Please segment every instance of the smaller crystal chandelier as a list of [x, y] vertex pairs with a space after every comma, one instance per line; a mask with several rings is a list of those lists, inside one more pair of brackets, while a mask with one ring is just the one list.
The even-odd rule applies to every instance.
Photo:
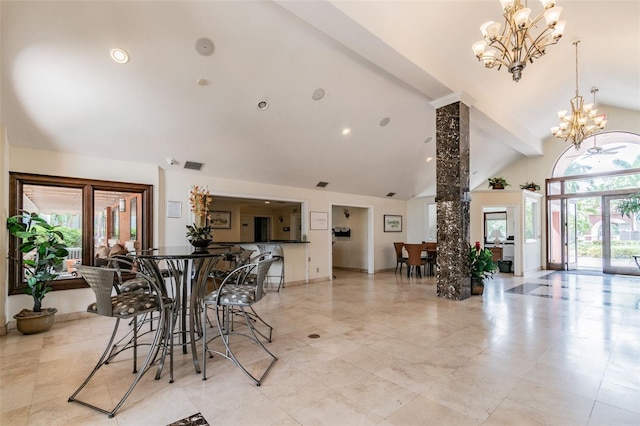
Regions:
[[[479, 27], [484, 39], [473, 44], [472, 48], [478, 60], [484, 62], [485, 67], [489, 68], [505, 66], [512, 75], [514, 81], [519, 82], [522, 72], [528, 63], [544, 55], [547, 46], [557, 43], [564, 33], [565, 21], [558, 21], [562, 7], [555, 7], [555, 0], [540, 0], [545, 10], [534, 18], [530, 20], [531, 9], [523, 6], [521, 0], [501, 0], [505, 25], [501, 33], [501, 24], [490, 20]], [[546, 24], [537, 36], [533, 34], [543, 17]], [[486, 50], [488, 46], [493, 49]]]
[[590, 90], [593, 95], [593, 103], [584, 104], [584, 98], [579, 95], [578, 84], [578, 45], [580, 40], [573, 42], [576, 50], [576, 84], [575, 97], [570, 100], [571, 106], [571, 113], [569, 116], [567, 110], [558, 111], [558, 115], [560, 119], [559, 125], [551, 128], [551, 132], [555, 137], [569, 141], [575, 146], [577, 151], [580, 147], [581, 143], [587, 138], [603, 130], [607, 124], [606, 115], [597, 115], [597, 109], [594, 109], [596, 94], [599, 90], [594, 87]]

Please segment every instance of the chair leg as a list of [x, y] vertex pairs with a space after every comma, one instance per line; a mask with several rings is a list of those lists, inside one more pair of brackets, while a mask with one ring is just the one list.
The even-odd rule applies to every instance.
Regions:
[[[245, 323], [251, 334], [252, 335], [231, 331], [230, 326], [231, 317], [234, 315], [230, 306], [216, 305], [216, 322], [219, 335], [210, 340], [220, 337], [224, 345], [225, 349], [225, 353], [211, 349], [206, 348], [208, 343], [205, 336], [204, 345], [203, 358], [206, 357], [207, 351], [210, 355], [213, 353], [217, 353], [233, 362], [246, 375], [259, 387], [262, 381], [277, 359], [262, 343], [257, 336], [249, 314], [245, 311], [244, 306], [234, 307], [237, 313], [243, 316]], [[248, 338], [254, 341], [271, 359], [271, 361], [260, 377], [254, 376], [243, 366], [234, 353], [230, 344], [230, 334], [237, 334]], [[206, 360], [203, 365], [203, 380], [206, 380]], [[262, 319], [261, 321], [266, 324]]]
[[251, 313], [247, 313], [250, 317], [250, 319], [259, 321], [264, 325], [266, 326], [269, 331], [268, 333], [268, 337], [259, 330], [256, 328], [254, 328], [255, 332], [257, 333], [270, 343], [272, 341], [272, 337], [273, 327], [269, 324], [263, 319], [259, 316], [252, 306], [249, 306], [250, 310], [251, 308]]
[[[68, 402], [75, 402], [103, 413], [108, 415], [112, 419], [131, 393], [146, 371], [150, 368], [152, 360], [158, 352], [159, 343], [164, 336], [164, 329], [166, 312], [160, 312], [159, 322], [153, 340], [150, 345], [149, 351], [141, 367], [137, 371], [137, 373], [132, 383], [124, 395], [112, 410], [107, 410], [93, 405], [84, 401], [77, 399], [78, 395], [90, 381], [98, 370], [104, 365], [108, 365], [106, 361], [112, 359], [108, 356], [119, 327], [120, 319], [117, 319], [113, 332], [104, 352], [94, 368], [89, 375], [76, 391], [68, 398]], [[138, 328], [134, 324], [134, 329]]]

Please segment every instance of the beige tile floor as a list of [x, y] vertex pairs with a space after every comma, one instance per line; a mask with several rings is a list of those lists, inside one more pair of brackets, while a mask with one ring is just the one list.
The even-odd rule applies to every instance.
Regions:
[[[269, 295], [255, 307], [275, 326], [274, 341], [268, 346], [279, 358], [260, 388], [255, 386], [228, 361], [218, 358], [208, 360], [209, 380], [203, 381], [194, 373], [190, 355], [176, 354], [176, 381], [169, 385], [166, 373], [158, 382], [148, 373], [114, 419], [66, 400], [86, 375], [106, 341], [112, 323], [110, 319], [95, 318], [56, 323], [48, 333], [24, 337], [13, 331], [0, 339], [0, 425], [165, 425], [200, 411], [211, 425], [640, 425], [640, 278], [552, 274], [548, 270], [524, 279], [501, 273], [489, 282], [484, 295], [457, 302], [435, 297], [435, 278], [416, 279], [390, 273], [368, 275], [338, 271], [336, 281], [287, 288]], [[108, 365], [87, 394], [88, 399], [110, 405], [128, 385], [130, 362], [124, 360]], [[258, 365], [263, 361], [245, 350], [244, 354]], [[307, 337], [314, 332], [321, 336], [317, 340]]]

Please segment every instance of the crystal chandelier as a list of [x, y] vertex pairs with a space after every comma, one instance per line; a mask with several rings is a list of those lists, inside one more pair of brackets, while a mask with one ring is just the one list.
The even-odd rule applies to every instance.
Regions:
[[576, 84], [575, 97], [570, 100], [571, 108], [570, 116], [567, 110], [558, 111], [560, 122], [558, 125], [551, 128], [551, 132], [555, 137], [569, 141], [575, 146], [576, 150], [580, 148], [581, 143], [587, 138], [603, 130], [607, 123], [605, 114], [597, 115], [597, 109], [594, 109], [596, 93], [599, 91], [595, 87], [590, 90], [593, 95], [593, 103], [584, 104], [584, 98], [579, 95], [578, 84], [578, 45], [580, 40], [573, 42], [576, 50]]
[[[501, 23], [489, 21], [481, 25], [480, 29], [484, 39], [473, 44], [472, 48], [477, 58], [488, 68], [505, 66], [512, 75], [514, 81], [519, 81], [526, 64], [544, 55], [546, 47], [557, 43], [564, 33], [565, 21], [558, 21], [562, 7], [555, 7], [555, 0], [540, 0], [544, 9], [536, 18], [530, 19], [531, 9], [522, 5], [521, 0], [500, 0], [502, 5], [505, 24], [501, 32]], [[536, 36], [533, 30], [538, 30], [538, 26], [544, 17], [545, 24]]]

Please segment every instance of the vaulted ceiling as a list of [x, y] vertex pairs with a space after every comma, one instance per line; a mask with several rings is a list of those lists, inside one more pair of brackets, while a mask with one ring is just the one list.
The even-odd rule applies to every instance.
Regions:
[[[196, 185], [200, 174], [243, 180], [312, 188], [320, 181], [330, 182], [326, 190], [383, 197], [393, 191], [399, 199], [435, 194], [435, 111], [430, 101], [461, 91], [474, 100], [471, 112], [471, 187], [477, 186], [512, 160], [542, 154], [542, 144], [557, 121], [556, 110], [567, 109], [575, 90], [574, 40], [580, 39], [580, 92], [589, 100], [591, 86], [597, 86], [602, 111], [607, 105], [640, 111], [640, 1], [557, 1], [567, 25], [564, 38], [524, 70], [522, 80], [515, 84], [506, 70], [485, 69], [475, 58], [470, 45], [481, 38], [479, 25], [488, 20], [502, 21], [499, 0], [433, 1], [415, 1], [2, 1], [1, 6], [1, 117], [11, 145], [152, 163], [168, 169], [180, 169], [186, 161], [203, 162], [203, 169], [193, 174]], [[111, 48], [124, 48], [131, 57], [127, 64], [118, 64], [109, 57]], [[195, 48], [201, 37], [214, 41], [214, 53], [202, 56]], [[542, 6], [532, 0], [530, 6], [536, 14]], [[317, 101], [313, 98], [320, 88], [325, 95]], [[268, 102], [266, 110], [257, 108], [260, 101]], [[344, 137], [342, 129], [349, 127], [352, 132]]]

